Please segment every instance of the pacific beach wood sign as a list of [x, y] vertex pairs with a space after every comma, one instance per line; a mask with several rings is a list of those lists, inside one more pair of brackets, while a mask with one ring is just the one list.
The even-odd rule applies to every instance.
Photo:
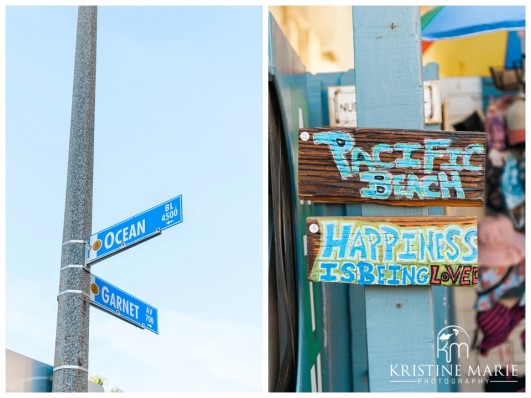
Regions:
[[477, 245], [477, 231], [476, 216], [432, 216], [430, 217], [308, 217], [307, 222], [308, 266], [308, 280], [315, 282], [328, 282], [370, 285], [387, 285], [391, 286], [412, 285], [476, 286], [478, 278]]
[[318, 129], [299, 129], [298, 194], [300, 199], [325, 202], [371, 202], [407, 206], [483, 206], [486, 139], [486, 132], [468, 132], [359, 128], [318, 128]]

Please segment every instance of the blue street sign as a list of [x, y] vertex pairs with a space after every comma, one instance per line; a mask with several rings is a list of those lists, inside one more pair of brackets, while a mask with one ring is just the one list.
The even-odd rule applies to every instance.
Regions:
[[91, 264], [110, 256], [160, 234], [163, 230], [173, 226], [183, 221], [182, 210], [182, 195], [178, 196], [148, 210], [99, 232], [92, 235], [88, 238], [87, 244], [86, 265]]
[[96, 276], [91, 273], [90, 300], [91, 304], [138, 327], [145, 329], [158, 334], [158, 310], [150, 305], [129, 294]]

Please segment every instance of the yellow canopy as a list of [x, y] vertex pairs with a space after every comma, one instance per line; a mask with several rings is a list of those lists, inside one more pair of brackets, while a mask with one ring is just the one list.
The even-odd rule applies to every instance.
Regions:
[[504, 65], [507, 45], [507, 32], [495, 32], [462, 38], [433, 41], [423, 53], [423, 63], [436, 62], [439, 64], [440, 77], [475, 76], [490, 76], [489, 66], [500, 67]]

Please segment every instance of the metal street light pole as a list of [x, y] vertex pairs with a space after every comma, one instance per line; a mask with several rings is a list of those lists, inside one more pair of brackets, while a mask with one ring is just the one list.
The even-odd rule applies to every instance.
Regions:
[[90, 280], [90, 271], [85, 270], [85, 239], [91, 234], [92, 224], [93, 167], [96, 54], [97, 6], [80, 6], [78, 12], [78, 17], [72, 105], [70, 139], [61, 262], [53, 382], [53, 392], [88, 392], [89, 316], [90, 312], [89, 296]]

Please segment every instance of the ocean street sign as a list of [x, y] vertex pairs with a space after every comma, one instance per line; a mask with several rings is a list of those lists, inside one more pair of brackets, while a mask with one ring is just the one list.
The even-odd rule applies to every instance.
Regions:
[[182, 195], [178, 196], [128, 219], [90, 236], [87, 243], [86, 261], [86, 265], [92, 264], [158, 235], [164, 230], [173, 226], [183, 221], [182, 208]]
[[92, 274], [91, 276], [90, 297], [90, 304], [99, 308], [140, 328], [149, 330], [154, 333], [158, 334], [158, 312], [156, 308], [142, 301]]

